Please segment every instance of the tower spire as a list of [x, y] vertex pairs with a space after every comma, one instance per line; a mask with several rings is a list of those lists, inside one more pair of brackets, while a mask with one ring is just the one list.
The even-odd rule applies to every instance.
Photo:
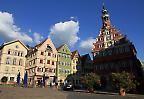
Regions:
[[108, 11], [105, 6], [103, 2], [102, 13], [102, 17], [101, 15], [103, 26], [107, 26], [107, 23], [110, 23], [109, 15]]

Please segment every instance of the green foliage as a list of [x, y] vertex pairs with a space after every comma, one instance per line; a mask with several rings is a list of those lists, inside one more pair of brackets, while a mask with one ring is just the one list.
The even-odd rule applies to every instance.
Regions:
[[112, 87], [116, 90], [120, 90], [120, 88], [124, 88], [127, 92], [128, 91], [132, 90], [136, 88], [136, 85], [138, 85], [138, 83], [135, 79], [134, 81], [134, 76], [129, 74], [130, 73], [124, 72], [120, 72], [122, 73], [112, 73], [111, 76], [111, 83]]
[[94, 87], [100, 86], [100, 77], [94, 73], [89, 73], [81, 77], [81, 81], [84, 86], [88, 89], [94, 89]]
[[4, 76], [3, 76], [1, 80], [1, 82], [6, 83], [8, 81], [8, 77]]

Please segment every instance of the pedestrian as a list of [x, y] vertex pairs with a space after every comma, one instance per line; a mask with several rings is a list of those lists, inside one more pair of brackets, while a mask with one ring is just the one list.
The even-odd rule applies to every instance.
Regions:
[[56, 76], [55, 79], [55, 87], [58, 88], [58, 80]]
[[50, 87], [52, 87], [52, 81], [50, 81]]

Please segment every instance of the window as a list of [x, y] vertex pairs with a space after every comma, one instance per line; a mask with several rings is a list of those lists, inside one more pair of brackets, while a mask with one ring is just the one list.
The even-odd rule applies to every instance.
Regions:
[[53, 69], [49, 69], [49, 72], [52, 72]]
[[100, 48], [100, 45], [97, 45], [97, 48]]
[[54, 65], [54, 62], [52, 60], [52, 65]]
[[15, 71], [15, 67], [12, 67], [12, 71], [14, 72]]
[[13, 61], [13, 65], [16, 65], [16, 58], [14, 58]]
[[33, 64], [35, 64], [35, 58], [33, 61]]
[[10, 77], [10, 81], [14, 81], [14, 77]]
[[100, 41], [102, 41], [102, 38], [100, 38]]
[[74, 65], [73, 68], [74, 69], [76, 69]]
[[18, 52], [18, 56], [20, 56], [20, 52]]
[[40, 61], [41, 65], [43, 62], [43, 60], [41, 58]]
[[108, 31], [105, 33], [108, 35], [111, 33]]
[[51, 56], [51, 53], [48, 53], [48, 56]]
[[22, 59], [19, 60], [19, 65], [22, 66]]
[[16, 48], [19, 48], [18, 44], [17, 46], [16, 44]]
[[8, 54], [11, 54], [11, 52], [12, 51], [8, 50]]
[[17, 51], [14, 51], [14, 55], [17, 56]]
[[50, 60], [47, 60], [47, 64], [50, 64]]
[[114, 34], [114, 37], [117, 37], [118, 35], [119, 34]]
[[60, 60], [58, 63], [59, 64], [61, 64]]
[[48, 72], [48, 68], [45, 68], [45, 72]]
[[41, 72], [41, 68], [39, 66], [37, 69], [37, 72]]
[[107, 40], [111, 40], [111, 36], [107, 36], [106, 39]]
[[65, 58], [67, 58], [67, 55], [65, 55]]
[[11, 61], [9, 56], [8, 58], [7, 56], [6, 63], [6, 64], [10, 64], [10, 60]]
[[48, 43], [46, 50], [48, 51], [52, 51], [52, 49]]
[[41, 55], [44, 55], [44, 52], [41, 52]]
[[8, 71], [9, 69], [9, 67], [7, 65], [5, 68], [5, 71]]
[[63, 65], [64, 65], [63, 61], [62, 64]]
[[23, 56], [23, 52], [21, 52], [21, 56]]

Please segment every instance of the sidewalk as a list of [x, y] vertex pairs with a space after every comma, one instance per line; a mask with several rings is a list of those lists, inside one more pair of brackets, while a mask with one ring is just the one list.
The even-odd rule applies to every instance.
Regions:
[[[105, 95], [103, 94], [108, 95], [119, 95], [119, 93], [110, 92], [100, 91], [95, 91], [91, 94], [101, 94]], [[86, 90], [74, 90], [74, 92], [78, 92], [91, 93]], [[144, 96], [144, 95], [136, 94], [128, 94], [130, 93], [126, 94], [126, 96]]]

